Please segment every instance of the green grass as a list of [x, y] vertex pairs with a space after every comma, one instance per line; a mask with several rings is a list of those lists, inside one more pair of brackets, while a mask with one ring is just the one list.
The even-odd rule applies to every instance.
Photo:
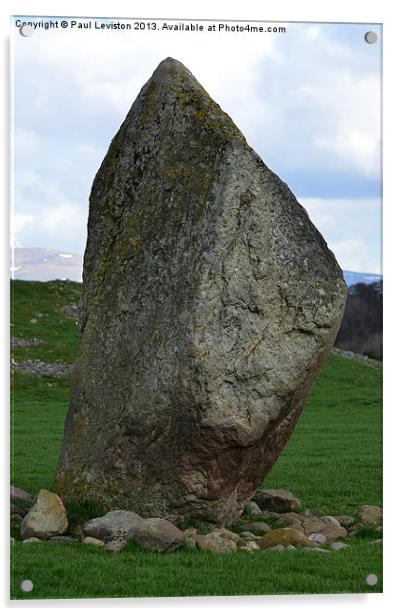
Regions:
[[[44, 362], [52, 362], [57, 361], [73, 362], [76, 356], [78, 348], [78, 338], [76, 325], [74, 319], [65, 315], [62, 311], [63, 306], [78, 303], [81, 292], [81, 284], [68, 281], [54, 281], [47, 283], [15, 280], [11, 282], [11, 335], [18, 338], [36, 338], [41, 341], [40, 346], [28, 348], [14, 348], [14, 356], [15, 360], [30, 359], [38, 359]], [[36, 319], [38, 323], [32, 324], [31, 319]]]
[[[266, 551], [222, 556], [185, 549], [173, 554], [161, 555], [144, 551], [131, 544], [120, 554], [111, 554], [98, 548], [80, 545], [47, 543], [27, 545], [16, 542], [12, 547], [12, 598], [117, 597], [315, 593], [382, 592], [382, 547], [370, 541], [379, 535], [367, 528], [359, 538], [351, 539], [351, 549], [326, 555], [301, 552], [270, 553]], [[275, 466], [264, 481], [264, 487], [287, 488], [300, 498], [304, 507], [315, 508], [327, 514], [350, 514], [361, 504], [382, 505], [381, 396], [381, 370], [338, 357], [330, 357], [314, 385], [294, 433]], [[43, 377], [16, 373], [13, 380], [12, 429], [12, 483], [35, 494], [40, 488], [52, 489], [55, 471], [68, 404], [69, 377]], [[77, 348], [76, 324], [61, 313], [62, 305], [77, 302], [80, 286], [73, 283], [32, 283], [14, 282], [13, 335], [26, 338], [38, 337], [46, 344], [30, 349], [16, 349], [17, 359], [37, 358], [46, 361], [73, 361]], [[83, 520], [99, 513], [89, 502], [77, 508], [68, 506], [68, 514], [72, 528]], [[35, 589], [26, 595], [18, 588], [22, 579], [32, 579]], [[376, 573], [379, 579], [377, 586], [369, 589], [362, 580], [369, 573]], [[35, 312], [46, 313], [36, 324], [29, 323]]]
[[[59, 545], [50, 542], [30, 545], [14, 544], [12, 558], [13, 562], [12, 593], [13, 598], [61, 598], [180, 596], [225, 595], [381, 592], [381, 545], [366, 543], [355, 545], [344, 551], [328, 554], [307, 553], [298, 551], [277, 553], [265, 551], [219, 555], [186, 549], [170, 554], [154, 554], [128, 544], [124, 551], [116, 554], [105, 552], [100, 548], [74, 544]], [[20, 590], [19, 585], [23, 579], [32, 579], [35, 588], [28, 596]], [[378, 576], [379, 583], [371, 589], [365, 585], [364, 578], [371, 572]]]

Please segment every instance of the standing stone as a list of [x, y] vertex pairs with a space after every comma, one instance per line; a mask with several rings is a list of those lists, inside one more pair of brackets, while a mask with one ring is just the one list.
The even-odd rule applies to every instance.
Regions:
[[112, 143], [95, 178], [91, 193], [80, 318], [81, 346], [73, 377], [70, 404], [56, 478], [57, 491], [66, 498], [91, 499], [109, 508], [130, 508], [145, 517], [155, 516], [177, 521], [194, 516], [227, 526], [237, 519], [245, 504], [275, 462], [294, 428], [310, 387], [330, 351], [342, 317], [347, 292], [342, 273], [330, 249], [286, 184], [275, 175], [249, 146], [241, 132], [182, 64], [170, 58], [163, 61], [142, 89]]

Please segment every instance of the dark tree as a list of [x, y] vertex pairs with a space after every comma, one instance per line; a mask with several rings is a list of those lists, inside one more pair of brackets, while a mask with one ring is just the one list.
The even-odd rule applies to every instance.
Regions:
[[368, 356], [380, 359], [382, 358], [382, 314], [383, 304], [382, 281], [369, 284], [359, 283], [350, 287], [345, 311], [339, 332], [336, 339], [335, 345], [340, 348], [368, 355]]

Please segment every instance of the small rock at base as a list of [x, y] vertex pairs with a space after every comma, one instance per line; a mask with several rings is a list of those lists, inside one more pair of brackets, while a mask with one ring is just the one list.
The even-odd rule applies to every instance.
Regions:
[[290, 544], [285, 548], [288, 550], [297, 550], [297, 548], [291, 544]]
[[97, 538], [89, 536], [85, 536], [82, 540], [81, 543], [89, 545], [102, 546], [106, 545], [105, 544], [105, 542]]
[[285, 551], [285, 546], [281, 544], [278, 544], [273, 546], [269, 548], [268, 547], [268, 551], [274, 551], [278, 552]]
[[383, 511], [381, 507], [368, 505], [364, 505], [359, 507], [355, 514], [360, 520], [364, 524], [381, 524], [383, 519]]
[[313, 533], [307, 537], [311, 541], [316, 544], [323, 544], [327, 542], [326, 537], [321, 533]]
[[330, 547], [333, 550], [338, 551], [342, 549], [348, 548], [351, 547], [347, 544], [343, 542], [335, 542], [331, 544]]
[[21, 526], [21, 538], [26, 539], [30, 537], [36, 537], [46, 539], [54, 535], [59, 535], [65, 533], [68, 527], [68, 522], [65, 508], [61, 499], [58, 495], [42, 488], [39, 492], [33, 505], [22, 521]]
[[299, 530], [292, 528], [283, 528], [279, 529], [275, 529], [267, 533], [257, 541], [261, 549], [267, 549], [279, 544], [286, 546], [290, 544], [296, 547], [313, 547], [311, 541]]
[[87, 536], [95, 537], [105, 542], [108, 542], [134, 538], [135, 534], [144, 522], [143, 518], [134, 512], [125, 510], [113, 510], [101, 517], [92, 519], [85, 523], [83, 527], [83, 533]]
[[289, 512], [295, 509], [301, 509], [301, 503], [290, 491], [282, 489], [273, 489], [271, 490], [258, 490], [253, 496], [252, 500], [257, 503], [262, 510], [265, 509], [280, 513]]
[[324, 522], [328, 525], [331, 525], [335, 527], [341, 527], [341, 525], [340, 523], [335, 517], [327, 515], [328, 516], [321, 516], [319, 519]]
[[197, 528], [191, 527], [184, 530], [183, 533], [185, 536], [186, 537], [193, 537], [193, 536], [198, 534]]
[[148, 518], [143, 520], [143, 524], [138, 529], [134, 536], [136, 543], [142, 547], [153, 551], [162, 552], [170, 552], [175, 550], [184, 544], [186, 538], [182, 531], [173, 524], [167, 520], [162, 518]]
[[220, 554], [235, 552], [237, 548], [236, 543], [229, 539], [223, 537], [217, 533], [212, 532], [206, 535], [196, 536], [196, 545], [200, 550], [214, 552]]
[[28, 538], [23, 540], [22, 543], [24, 544], [37, 543], [41, 543], [42, 541], [42, 540], [36, 537], [30, 537]]
[[305, 547], [303, 550], [303, 551], [312, 552], [329, 554], [330, 553], [328, 550], [318, 547], [309, 548], [311, 547]]
[[342, 527], [337, 527], [328, 525], [320, 531], [325, 537], [328, 543], [336, 540], [345, 538], [347, 535], [347, 530]]

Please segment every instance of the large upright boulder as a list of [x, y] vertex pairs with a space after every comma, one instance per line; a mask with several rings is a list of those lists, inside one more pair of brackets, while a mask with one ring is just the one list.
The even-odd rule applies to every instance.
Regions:
[[172, 521], [194, 516], [222, 524], [233, 522], [277, 458], [294, 428], [310, 387], [334, 341], [345, 304], [346, 288], [337, 261], [293, 194], [249, 146], [241, 132], [182, 64], [170, 58], [163, 61], [142, 89], [112, 143], [94, 181], [91, 194], [80, 313], [81, 347], [73, 378], [69, 412], [57, 472], [57, 491], [65, 498], [89, 498], [111, 508], [130, 509], [143, 516], [165, 517]]

